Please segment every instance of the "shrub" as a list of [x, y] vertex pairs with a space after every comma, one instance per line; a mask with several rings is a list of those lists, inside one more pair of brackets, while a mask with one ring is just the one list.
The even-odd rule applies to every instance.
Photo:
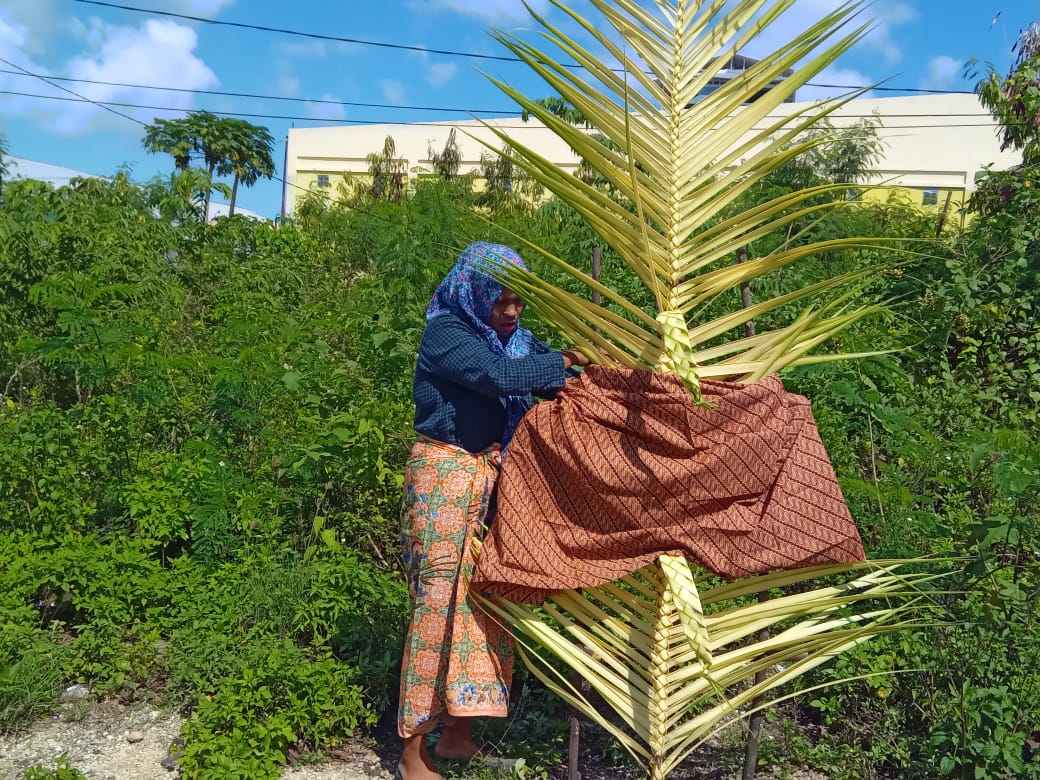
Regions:
[[29, 768], [23, 775], [23, 780], [87, 780], [87, 776], [80, 771], [71, 766], [66, 756], [62, 756], [58, 761], [54, 768], [49, 768], [41, 766], [34, 766]]
[[183, 729], [185, 745], [179, 765], [186, 778], [277, 778], [291, 750], [298, 753], [325, 749], [350, 736], [360, 726], [374, 724], [376, 715], [363, 703], [357, 670], [328, 657], [311, 659], [300, 649], [285, 641], [254, 647], [236, 673], [222, 681], [214, 696], [202, 699]]

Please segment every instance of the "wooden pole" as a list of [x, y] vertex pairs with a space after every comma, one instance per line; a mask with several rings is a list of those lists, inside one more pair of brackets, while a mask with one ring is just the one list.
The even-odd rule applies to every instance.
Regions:
[[[593, 249], [591, 264], [591, 276], [598, 281], [600, 280], [602, 271], [602, 248], [598, 246]], [[597, 291], [593, 290], [591, 294], [591, 299], [594, 304], [602, 305], [602, 295]]]
[[[580, 736], [581, 726], [577, 712], [572, 711], [569, 720], [568, 778], [568, 780], [581, 780], [580, 765]], [[598, 281], [601, 277], [602, 271], [602, 248], [597, 246], [593, 249], [591, 261], [591, 276]], [[576, 687], [580, 687], [583, 692], [588, 690], [587, 684], [583, 683], [578, 676], [572, 676], [570, 682]], [[594, 304], [602, 305], [602, 295], [594, 289], [591, 293], [591, 299]]]
[[[745, 748], [745, 756], [742, 774], [742, 780], [754, 780], [757, 770], [758, 751], [759, 747], [762, 727], [764, 720], [764, 711], [760, 710], [752, 715], [749, 721], [749, 732]], [[752, 292], [750, 282], [744, 282], [741, 286], [741, 295], [742, 305], [745, 309], [751, 306], [753, 302]], [[735, 263], [739, 265], [748, 260], [748, 251], [745, 246], [737, 251]], [[753, 319], [744, 324], [745, 337], [750, 337], [756, 335], [756, 327]], [[764, 629], [758, 633], [757, 641], [764, 641], [768, 639], [769, 633], [768, 629]], [[766, 672], [759, 672], [755, 678], [756, 685], [766, 679]], [[766, 593], [759, 593], [759, 602], [767, 600]], [[755, 699], [751, 706], [756, 707], [761, 704], [761, 699]]]
[[937, 225], [936, 234], [936, 238], [941, 238], [951, 203], [952, 191], [947, 193], [944, 205], [940, 213]]
[[[753, 302], [750, 282], [745, 281], [741, 285], [742, 308], [749, 308]], [[737, 265], [744, 263], [748, 260], [748, 251], [746, 247], [741, 247], [737, 252], [735, 263]], [[744, 324], [745, 337], [750, 337], [756, 335], [756, 327], [753, 320], [750, 320]]]

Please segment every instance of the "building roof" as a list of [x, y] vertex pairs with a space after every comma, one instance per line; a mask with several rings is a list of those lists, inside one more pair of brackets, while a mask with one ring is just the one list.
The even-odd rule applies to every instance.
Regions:
[[57, 187], [66, 185], [74, 178], [107, 178], [61, 166], [17, 157], [4, 156], [8, 167], [8, 176], [12, 179], [29, 179], [47, 182]]
[[[73, 178], [110, 179], [111, 177], [100, 176], [53, 164], [9, 156], [5, 156], [9, 178], [43, 181], [55, 187], [67, 186]], [[208, 217], [209, 221], [213, 221], [219, 217], [227, 217], [230, 207], [228, 203], [211, 200]], [[259, 214], [236, 205], [236, 215], [258, 220], [266, 219]]]

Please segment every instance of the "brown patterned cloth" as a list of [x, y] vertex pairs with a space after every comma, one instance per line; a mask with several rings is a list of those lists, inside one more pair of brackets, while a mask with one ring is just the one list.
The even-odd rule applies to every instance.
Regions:
[[615, 580], [667, 554], [684, 554], [726, 578], [813, 565], [864, 560], [864, 550], [814, 422], [807, 398], [786, 392], [778, 377], [747, 385], [706, 381], [701, 386], [712, 407], [696, 407], [678, 377], [643, 371], [592, 366], [550, 402], [539, 404], [524, 418], [511, 443], [498, 485], [497, 516], [482, 548], [475, 580], [479, 589], [517, 601], [540, 602], [552, 591], [595, 586]]

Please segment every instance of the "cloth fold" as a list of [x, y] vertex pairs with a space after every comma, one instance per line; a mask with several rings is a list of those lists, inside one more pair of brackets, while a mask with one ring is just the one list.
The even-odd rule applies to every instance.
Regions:
[[807, 398], [786, 392], [778, 377], [747, 385], [704, 380], [701, 387], [709, 406], [695, 406], [678, 377], [653, 372], [592, 366], [549, 402], [536, 405], [518, 426], [499, 481], [496, 517], [479, 558], [474, 587], [515, 601], [538, 602], [554, 591], [595, 586], [616, 580], [666, 554], [682, 554], [727, 578], [814, 565], [864, 560], [864, 549], [813, 419]]

